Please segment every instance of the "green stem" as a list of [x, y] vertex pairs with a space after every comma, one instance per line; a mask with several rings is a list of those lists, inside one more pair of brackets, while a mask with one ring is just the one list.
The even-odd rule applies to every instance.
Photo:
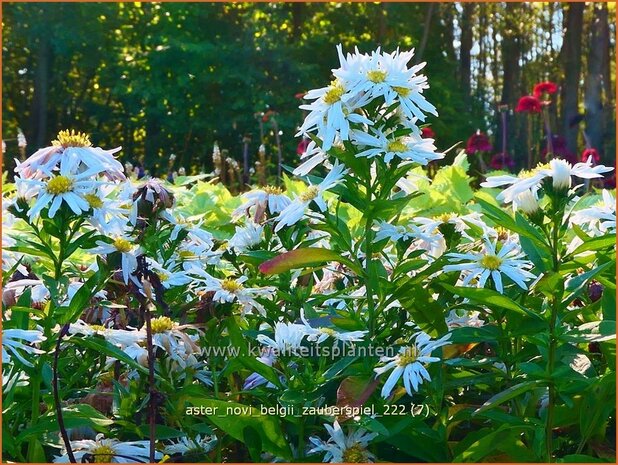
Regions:
[[[33, 371], [34, 373], [31, 379], [30, 385], [33, 390], [33, 393], [31, 405], [31, 415], [30, 428], [32, 428], [37, 422], [40, 415], [40, 395], [41, 373], [38, 364], [35, 364]], [[37, 441], [36, 436], [32, 436], [28, 444], [28, 462], [33, 463], [39, 461], [35, 455], [35, 445]]]

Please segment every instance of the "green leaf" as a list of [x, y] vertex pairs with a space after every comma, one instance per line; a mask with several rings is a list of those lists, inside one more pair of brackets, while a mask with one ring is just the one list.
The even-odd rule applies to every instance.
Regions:
[[607, 235], [593, 238], [585, 242], [575, 249], [569, 256], [575, 256], [583, 252], [590, 251], [598, 251], [607, 248], [611, 247], [615, 247], [616, 242], [616, 238], [615, 234], [609, 234]]
[[495, 395], [487, 401], [472, 414], [476, 415], [512, 399], [528, 391], [543, 385], [542, 380], [536, 380], [532, 381], [526, 381], [513, 386]]
[[589, 280], [614, 263], [611, 262], [607, 262], [591, 270], [581, 274], [569, 280], [566, 284], [566, 291], [571, 293], [562, 301], [562, 305], [565, 306], [567, 305], [576, 298], [584, 291]]
[[[63, 408], [63, 417], [66, 428], [75, 428], [87, 426], [92, 428], [100, 432], [106, 432], [106, 426], [112, 425], [113, 421], [103, 415], [93, 407], [87, 404], [78, 404], [69, 406]], [[41, 437], [47, 433], [59, 431], [58, 421], [54, 410], [40, 419], [35, 425], [20, 432], [15, 440], [17, 443], [22, 442], [26, 439], [33, 436]]]
[[284, 273], [293, 269], [322, 265], [332, 261], [343, 263], [359, 274], [361, 272], [357, 265], [332, 250], [313, 247], [307, 247], [286, 252], [270, 260], [263, 262], [259, 267], [259, 271], [268, 275]]
[[537, 319], [542, 320], [541, 316], [523, 307], [508, 297], [495, 291], [490, 289], [486, 289], [467, 287], [457, 287], [444, 283], [439, 283], [439, 285], [452, 293], [471, 300], [471, 301], [485, 305], [491, 308], [496, 307], [502, 308], [508, 310]]
[[292, 459], [292, 454], [288, 442], [284, 435], [277, 417], [261, 414], [260, 410], [250, 406], [237, 403], [199, 397], [189, 397], [186, 401], [195, 406], [202, 406], [216, 410], [216, 414], [207, 416], [216, 426], [238, 441], [245, 442], [245, 430], [248, 428], [256, 431], [261, 438], [263, 450], [285, 459]]
[[99, 259], [99, 270], [89, 278], [77, 291], [70, 301], [68, 308], [64, 307], [58, 307], [57, 310], [59, 323], [62, 324], [69, 322], [74, 322], [82, 313], [96, 293], [103, 287], [105, 278], [109, 277], [108, 276], [107, 266]]

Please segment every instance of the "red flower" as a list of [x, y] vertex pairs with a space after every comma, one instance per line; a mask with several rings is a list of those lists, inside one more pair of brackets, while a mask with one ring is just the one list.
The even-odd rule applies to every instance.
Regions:
[[549, 94], [553, 94], [557, 92], [558, 87], [554, 82], [548, 81], [547, 81], [536, 84], [534, 87], [533, 93], [535, 97], [539, 98], [545, 93]]
[[436, 135], [432, 128], [428, 126], [421, 128], [421, 136], [424, 138], [428, 138], [435, 139]]
[[597, 150], [593, 148], [588, 148], [583, 151], [581, 159], [582, 162], [587, 162], [590, 157], [592, 157], [593, 164], [595, 164], [595, 165], [600, 163], [600, 156]]
[[490, 168], [497, 170], [508, 170], [514, 168], [515, 164], [514, 160], [512, 159], [508, 153], [504, 154], [502, 153], [496, 153], [492, 158], [490, 162]]
[[479, 152], [490, 152], [493, 148], [488, 138], [483, 132], [478, 131], [470, 137], [467, 142], [466, 153], [470, 155]]
[[271, 110], [269, 110], [263, 114], [262, 119], [263, 122], [268, 122], [271, 116], [275, 114], [275, 112]]
[[303, 138], [298, 144], [296, 152], [299, 156], [304, 154], [305, 153], [310, 140], [311, 139], [305, 138]]
[[293, 96], [297, 99], [303, 99], [306, 94], [306, 92], [299, 92], [301, 93], [297, 93]]
[[536, 97], [532, 96], [524, 96], [519, 99], [517, 106], [515, 110], [516, 112], [541, 113], [541, 104], [540, 100]]

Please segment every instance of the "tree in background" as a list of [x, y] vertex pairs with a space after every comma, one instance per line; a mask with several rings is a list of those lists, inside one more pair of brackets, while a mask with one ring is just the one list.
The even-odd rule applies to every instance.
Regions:
[[[122, 146], [124, 160], [143, 163], [153, 174], [164, 176], [168, 167], [185, 166], [189, 172], [213, 170], [210, 156], [215, 140], [240, 162], [245, 138], [251, 136], [250, 153], [255, 160], [260, 142], [264, 142], [270, 158], [269, 174], [275, 174], [276, 133], [271, 120], [262, 121], [262, 132], [256, 114], [275, 115], [285, 164], [296, 165], [298, 139], [293, 136], [302, 117], [295, 96], [327, 80], [335, 58], [333, 45], [341, 42], [347, 51], [355, 46], [366, 52], [381, 44], [384, 49], [416, 47], [432, 85], [426, 95], [439, 106], [440, 119], [429, 120], [441, 150], [466, 139], [479, 128], [493, 137], [496, 150], [501, 149], [499, 103], [508, 106], [509, 152], [521, 167], [526, 157], [526, 124], [522, 116], [512, 113], [518, 99], [540, 81], [553, 80], [562, 86], [559, 101], [550, 109], [552, 122], [572, 150], [579, 152], [584, 148], [583, 127], [591, 142], [608, 159], [615, 149], [613, 126], [615, 29], [608, 19], [615, 14], [615, 4], [548, 3], [442, 4], [412, 3], [394, 4], [280, 3], [274, 4], [206, 3], [4, 3], [3, 8], [3, 127], [9, 155], [16, 153], [15, 135], [20, 127], [34, 150], [60, 130], [69, 127], [90, 132], [96, 145]], [[539, 124], [532, 126], [533, 140], [538, 140], [543, 130]]]

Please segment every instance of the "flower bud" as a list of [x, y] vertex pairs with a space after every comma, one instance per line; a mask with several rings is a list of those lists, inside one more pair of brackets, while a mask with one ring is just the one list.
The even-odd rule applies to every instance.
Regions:
[[516, 195], [514, 200], [514, 204], [516, 208], [531, 216], [536, 214], [540, 209], [536, 195], [532, 191], [528, 189]]
[[571, 167], [569, 163], [564, 160], [558, 159], [554, 159], [550, 161], [551, 176], [552, 178], [553, 188], [557, 191], [564, 191], [568, 190], [571, 186]]

